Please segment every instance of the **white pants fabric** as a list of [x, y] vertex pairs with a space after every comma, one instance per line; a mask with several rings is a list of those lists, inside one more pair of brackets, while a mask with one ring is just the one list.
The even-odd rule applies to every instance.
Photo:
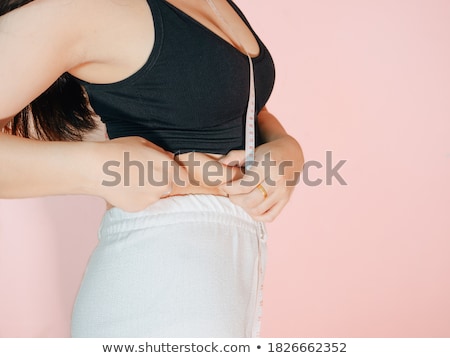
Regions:
[[225, 197], [210, 195], [188, 195], [165, 198], [137, 213], [129, 213], [117, 208], [110, 209], [105, 213], [99, 231], [99, 242], [90, 258], [73, 308], [71, 331], [72, 337], [179, 337], [186, 338], [209, 337], [259, 337], [262, 308], [262, 292], [266, 261], [267, 232], [264, 223], [255, 221], [241, 208]]

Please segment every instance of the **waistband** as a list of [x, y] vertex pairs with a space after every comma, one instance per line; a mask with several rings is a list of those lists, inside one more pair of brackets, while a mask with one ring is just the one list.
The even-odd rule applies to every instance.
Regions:
[[174, 196], [161, 199], [138, 212], [128, 212], [116, 207], [107, 210], [102, 220], [99, 230], [99, 240], [104, 239], [116, 233], [132, 230], [168, 225], [176, 225], [185, 222], [216, 222], [227, 225], [231, 225], [240, 227], [245, 230], [254, 231], [256, 236], [262, 229], [263, 223], [255, 221], [244, 209], [233, 203], [226, 197], [207, 194], [191, 194], [182, 196]]

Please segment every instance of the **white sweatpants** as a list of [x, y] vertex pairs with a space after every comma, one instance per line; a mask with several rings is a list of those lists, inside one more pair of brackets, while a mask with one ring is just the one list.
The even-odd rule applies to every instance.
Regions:
[[262, 291], [266, 260], [267, 234], [264, 223], [255, 221], [241, 208], [225, 197], [210, 195], [189, 195], [164, 198], [137, 213], [129, 213], [117, 208], [110, 209], [106, 212], [99, 229], [99, 242], [89, 260], [75, 303], [72, 316], [72, 337], [258, 337], [262, 310]]

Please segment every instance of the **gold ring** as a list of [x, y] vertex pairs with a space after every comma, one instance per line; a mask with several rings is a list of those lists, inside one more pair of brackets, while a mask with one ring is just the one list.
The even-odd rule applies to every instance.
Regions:
[[264, 197], [264, 199], [266, 199], [268, 195], [268, 194], [264, 187], [260, 184], [258, 184], [257, 188], [258, 188]]

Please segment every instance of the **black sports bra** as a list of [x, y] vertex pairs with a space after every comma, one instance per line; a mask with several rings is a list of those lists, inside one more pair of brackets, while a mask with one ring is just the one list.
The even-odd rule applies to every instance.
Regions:
[[[197, 21], [171, 4], [163, 0], [147, 0], [153, 15], [155, 34], [154, 47], [145, 65], [132, 75], [124, 80], [110, 84], [93, 84], [78, 80], [85, 88], [89, 96], [92, 107], [106, 125], [109, 138], [129, 136], [141, 136], [169, 151], [183, 153], [193, 151], [224, 154], [233, 149], [244, 149], [245, 141], [245, 118], [249, 94], [249, 66], [248, 57], [226, 41]], [[255, 81], [255, 113], [259, 112], [266, 103], [273, 89], [275, 77], [275, 67], [270, 53], [254, 31], [241, 11], [231, 0], [227, 0], [247, 25], [255, 37], [261, 49], [257, 57], [253, 58]], [[261, 144], [261, 136], [256, 122], [256, 145]]]

